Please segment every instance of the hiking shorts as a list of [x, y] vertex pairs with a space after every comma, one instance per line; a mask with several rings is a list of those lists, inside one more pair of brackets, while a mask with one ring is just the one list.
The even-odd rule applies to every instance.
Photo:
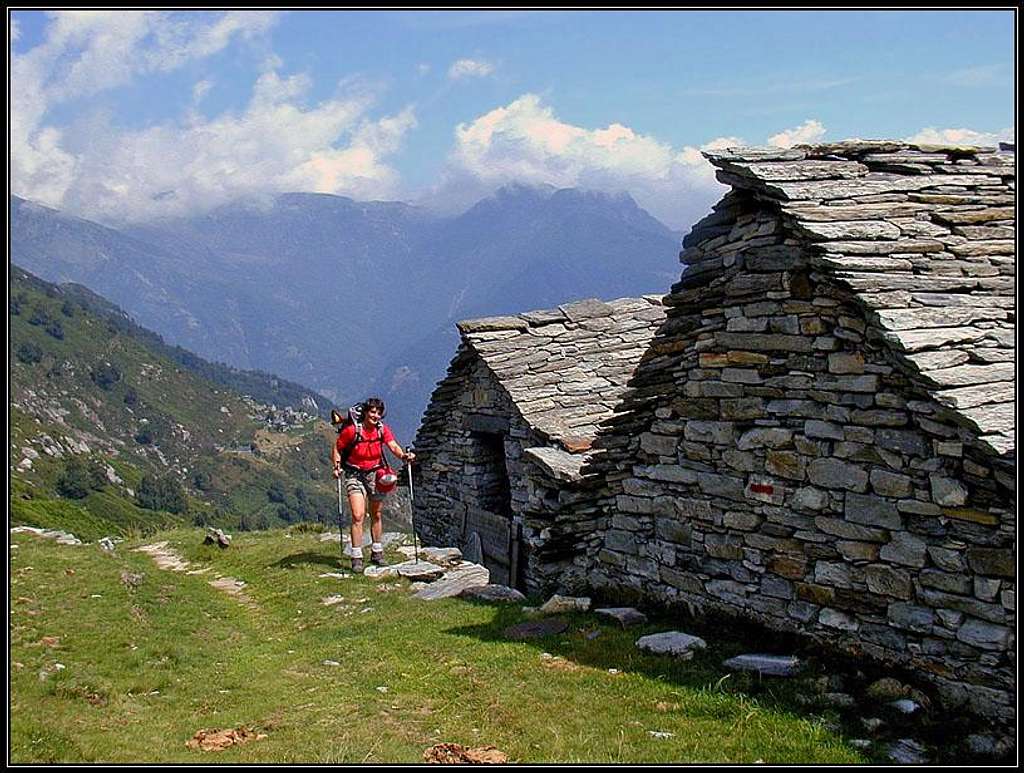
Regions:
[[344, 468], [344, 479], [346, 494], [359, 493], [365, 498], [375, 501], [381, 501], [386, 498], [387, 494], [379, 494], [376, 490], [376, 470], [360, 470], [356, 468]]

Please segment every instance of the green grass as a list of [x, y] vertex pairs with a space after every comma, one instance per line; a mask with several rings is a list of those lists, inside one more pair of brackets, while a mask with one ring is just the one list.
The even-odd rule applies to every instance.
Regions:
[[[248, 606], [207, 584], [212, 575], [188, 575], [158, 569], [149, 556], [131, 550], [141, 542], [121, 544], [113, 556], [92, 545], [69, 547], [25, 535], [12, 535], [10, 641], [10, 761], [18, 763], [91, 762], [420, 762], [424, 750], [435, 743], [493, 744], [519, 762], [755, 762], [852, 763], [868, 761], [819, 717], [797, 708], [789, 683], [727, 678], [718, 663], [741, 646], [713, 647], [686, 664], [637, 652], [634, 640], [669, 626], [653, 624], [626, 632], [589, 614], [574, 615], [567, 633], [533, 642], [508, 642], [501, 631], [526, 618], [518, 605], [493, 605], [454, 599], [423, 603], [410, 597], [406, 581], [318, 578], [338, 567], [338, 546], [298, 530], [238, 534], [228, 551], [203, 545], [201, 529], [178, 529], [146, 540], [166, 539], [186, 560], [247, 582]], [[197, 730], [244, 726], [266, 733], [268, 738], [216, 753], [193, 752], [184, 746]], [[124, 570], [145, 575], [140, 586], [130, 590], [119, 580]], [[562, 671], [544, 667], [544, 652], [564, 658]], [[322, 597], [343, 594], [343, 604], [324, 607]], [[60, 637], [55, 649], [38, 644], [44, 636]], [[59, 661], [66, 668], [39, 679]], [[648, 731], [672, 732], [670, 738], [653, 738]]]

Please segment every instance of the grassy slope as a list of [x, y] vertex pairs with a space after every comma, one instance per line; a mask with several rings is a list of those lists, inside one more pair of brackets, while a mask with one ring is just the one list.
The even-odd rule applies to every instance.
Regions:
[[[228, 551], [202, 545], [199, 529], [160, 533], [188, 561], [246, 581], [254, 605], [247, 606], [208, 585], [211, 574], [189, 575], [157, 569], [150, 557], [123, 543], [112, 556], [92, 546], [66, 547], [25, 535], [12, 535], [10, 761], [15, 762], [419, 762], [426, 747], [441, 742], [496, 746], [518, 762], [866, 762], [823, 719], [796, 707], [793, 681], [759, 680], [738, 673], [726, 679], [719, 661], [744, 650], [740, 643], [714, 644], [687, 664], [639, 653], [632, 643], [641, 635], [672, 627], [654, 624], [624, 632], [588, 614], [575, 615], [566, 634], [532, 642], [506, 642], [500, 631], [525, 619], [518, 605], [496, 606], [457, 599], [423, 603], [410, 597], [406, 581], [318, 578], [337, 566], [337, 544], [319, 542], [318, 535], [278, 530], [238, 535]], [[184, 744], [200, 728], [231, 728], [245, 725], [267, 733], [267, 739], [215, 753], [190, 752]], [[542, 652], [565, 657], [569, 670], [546, 669]], [[145, 575], [138, 588], [130, 591], [119, 579], [123, 570]], [[41, 681], [39, 672], [58, 662], [66, 667]], [[325, 607], [322, 597], [343, 594], [344, 603]], [[56, 648], [38, 644], [44, 636], [60, 637]], [[648, 731], [674, 733], [670, 738], [653, 738]], [[597, 628], [602, 634], [590, 640], [584, 634]]]
[[[336, 518], [327, 452], [333, 435], [327, 423], [317, 420], [298, 432], [278, 433], [278, 449], [259, 457], [219, 449], [247, 449], [259, 429], [240, 395], [198, 376], [147, 345], [147, 339], [110, 316], [98, 316], [80, 305], [75, 296], [12, 267], [9, 359], [11, 394], [10, 420], [12, 522], [68, 529], [83, 539], [167, 526], [184, 519], [136, 507], [126, 488], [137, 490], [143, 474], [174, 470], [191, 494], [191, 512], [222, 513], [211, 521], [237, 529], [244, 514], [254, 525], [280, 525], [279, 503], [268, 500], [267, 489], [275, 480], [283, 490], [304, 489], [322, 518]], [[54, 486], [64, 462], [42, 453], [42, 434], [64, 443], [65, 437], [87, 443], [94, 457], [112, 465], [125, 483], [79, 501], [60, 500]], [[105, 390], [89, 375], [105, 363], [114, 366], [122, 376]], [[22, 362], [16, 355], [24, 345], [33, 345], [44, 354], [39, 362]], [[28, 473], [16, 469], [27, 447], [39, 453]], [[30, 324], [33, 317], [59, 323], [63, 338], [47, 333], [47, 324]], [[191, 475], [204, 470], [211, 482], [205, 491], [195, 488]], [[136, 433], [147, 427], [153, 428], [154, 442], [145, 446], [136, 441]], [[276, 433], [264, 432], [271, 446]]]

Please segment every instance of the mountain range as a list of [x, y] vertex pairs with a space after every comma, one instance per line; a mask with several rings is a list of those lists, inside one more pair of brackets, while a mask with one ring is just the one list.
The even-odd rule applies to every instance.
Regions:
[[402, 442], [410, 442], [435, 383], [441, 379], [458, 342], [454, 321], [548, 307], [588, 297], [607, 298], [662, 292], [679, 276], [678, 250], [681, 236], [650, 216], [629, 197], [569, 189], [508, 186], [457, 216], [442, 216], [398, 202], [360, 202], [334, 195], [293, 193], [224, 206], [205, 215], [115, 228], [88, 221], [12, 196], [10, 202], [10, 261], [52, 282], [78, 282], [105, 297], [172, 343], [237, 368], [262, 370], [302, 384], [342, 407], [377, 393], [389, 403], [389, 420]]

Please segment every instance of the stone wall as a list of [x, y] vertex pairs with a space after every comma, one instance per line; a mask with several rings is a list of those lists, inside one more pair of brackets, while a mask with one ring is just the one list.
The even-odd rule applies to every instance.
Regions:
[[1015, 696], [1015, 482], [1012, 457], [1002, 459], [955, 410], [938, 402], [883, 339], [887, 336], [858, 295], [823, 270], [778, 212], [744, 191], [733, 191], [684, 243], [689, 268], [667, 298], [668, 318], [630, 384], [632, 390], [602, 442], [610, 452], [589, 471], [604, 476], [610, 486], [603, 543], [592, 562], [580, 568], [594, 588], [690, 605], [711, 615], [720, 610], [755, 619], [775, 629], [802, 633], [837, 649], [912, 668], [932, 681], [944, 701], [1007, 722], [1013, 721]]

